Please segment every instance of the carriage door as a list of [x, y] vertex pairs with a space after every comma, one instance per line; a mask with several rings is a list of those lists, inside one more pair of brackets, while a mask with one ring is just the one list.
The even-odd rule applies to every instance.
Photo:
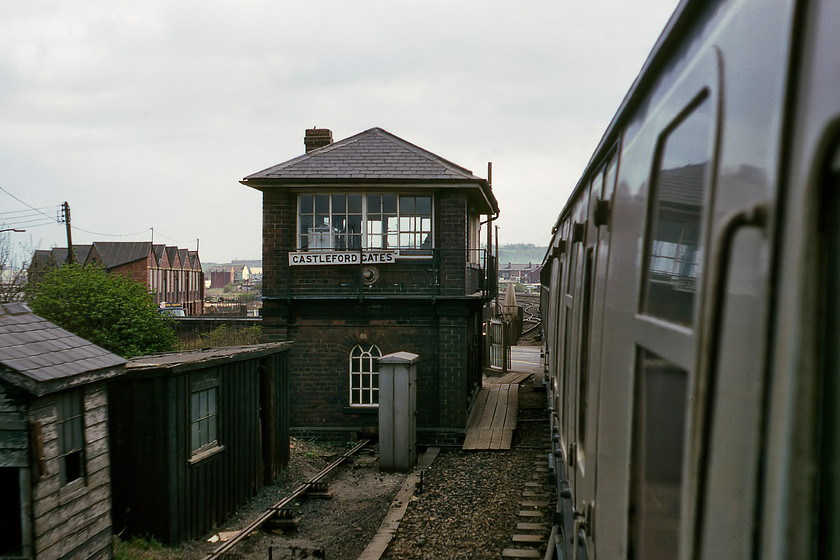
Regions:
[[702, 353], [698, 351], [703, 332], [704, 304], [710, 297], [706, 290], [710, 266], [710, 226], [713, 203], [718, 131], [717, 59], [710, 55], [697, 61], [674, 86], [658, 108], [656, 118], [647, 125], [657, 132], [649, 190], [638, 310], [634, 320], [635, 358], [629, 540], [630, 558], [644, 560], [684, 557], [691, 545], [688, 528], [693, 522], [692, 495], [698, 440], [697, 431], [701, 429], [703, 404], [698, 386], [702, 381]]
[[616, 176], [616, 158], [614, 154], [605, 166], [601, 167], [592, 180], [589, 201], [589, 213], [581, 263], [580, 292], [579, 305], [580, 309], [579, 356], [577, 367], [576, 451], [575, 496], [576, 529], [574, 533], [580, 547], [586, 547], [591, 558], [592, 549], [595, 497], [595, 479], [597, 452], [597, 424], [603, 344], [604, 300], [606, 292], [609, 239], [609, 217], [611, 200]]
[[563, 413], [563, 432], [566, 438], [567, 465], [570, 488], [574, 489], [577, 472], [578, 448], [578, 400], [576, 396], [578, 389], [580, 364], [586, 361], [581, 352], [581, 340], [582, 326], [581, 322], [583, 290], [583, 277], [585, 273], [588, 195], [588, 187], [581, 195], [573, 210], [568, 245], [568, 278], [565, 293], [563, 297], [564, 307], [564, 325], [563, 329], [564, 343], [563, 380], [565, 393], [563, 401], [567, 406]]

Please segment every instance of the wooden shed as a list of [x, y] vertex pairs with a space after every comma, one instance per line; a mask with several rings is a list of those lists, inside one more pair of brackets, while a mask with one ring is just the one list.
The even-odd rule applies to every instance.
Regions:
[[287, 351], [292, 343], [282, 342], [240, 347], [215, 348], [191, 352], [154, 355], [132, 359], [126, 366], [126, 374], [113, 380], [109, 386], [110, 424], [113, 472], [113, 514], [115, 530], [138, 534], [150, 534], [171, 545], [200, 536], [224, 520], [288, 465], [289, 455], [289, 399], [287, 369]]
[[0, 529], [0, 558], [31, 559], [112, 558], [112, 536], [108, 437], [108, 408], [105, 379], [117, 374], [125, 360], [35, 315], [23, 303], [0, 304]]

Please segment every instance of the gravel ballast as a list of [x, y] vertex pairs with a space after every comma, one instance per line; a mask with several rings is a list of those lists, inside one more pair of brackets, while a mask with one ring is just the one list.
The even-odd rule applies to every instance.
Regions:
[[[511, 548], [520, 510], [527, 482], [548, 480], [544, 470], [550, 445], [544, 393], [527, 380], [519, 390], [519, 423], [514, 433], [512, 449], [507, 451], [462, 451], [456, 447], [443, 447], [430, 466], [423, 472], [422, 485], [418, 485], [392, 538], [381, 558], [385, 560], [440, 559], [500, 559], [505, 548]], [[288, 558], [311, 558], [322, 548], [328, 560], [356, 560], [375, 536], [401, 486], [406, 480], [406, 474], [380, 472], [378, 466], [378, 446], [372, 445], [327, 477], [330, 499], [303, 498], [294, 503], [295, 517], [299, 519], [298, 529], [285, 531], [269, 527], [256, 531], [235, 547], [230, 558], [245, 560], [266, 560], [270, 546], [273, 560]], [[266, 488], [212, 534], [203, 539], [186, 543], [177, 553], [177, 558], [202, 559], [220, 545], [207, 542], [206, 538], [238, 530], [344, 453], [347, 448], [314, 441], [293, 440], [291, 465], [275, 483]], [[551, 519], [548, 507], [546, 520]], [[544, 544], [537, 550], [544, 552]]]

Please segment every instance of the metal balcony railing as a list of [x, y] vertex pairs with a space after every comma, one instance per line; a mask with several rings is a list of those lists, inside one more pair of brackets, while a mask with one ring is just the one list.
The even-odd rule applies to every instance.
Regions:
[[[283, 278], [273, 283], [277, 288], [271, 289], [264, 284], [264, 296], [268, 299], [276, 298], [289, 299], [363, 298], [416, 297], [460, 297], [478, 294], [483, 298], [493, 298], [496, 294], [496, 282], [495, 259], [483, 249], [471, 250], [434, 249], [424, 253], [402, 254], [393, 263], [381, 264], [325, 265], [319, 266], [286, 266], [281, 268]], [[281, 262], [288, 263], [288, 252], [277, 252]]]

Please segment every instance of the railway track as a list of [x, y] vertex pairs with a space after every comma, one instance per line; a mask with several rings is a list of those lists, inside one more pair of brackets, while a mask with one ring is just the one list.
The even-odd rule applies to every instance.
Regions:
[[269, 507], [257, 518], [247, 526], [239, 531], [227, 541], [206, 556], [204, 560], [218, 560], [222, 558], [251, 533], [276, 516], [297, 499], [312, 490], [319, 489], [324, 478], [367, 445], [371, 440], [363, 440], [309, 480], [298, 487], [288, 496]]

